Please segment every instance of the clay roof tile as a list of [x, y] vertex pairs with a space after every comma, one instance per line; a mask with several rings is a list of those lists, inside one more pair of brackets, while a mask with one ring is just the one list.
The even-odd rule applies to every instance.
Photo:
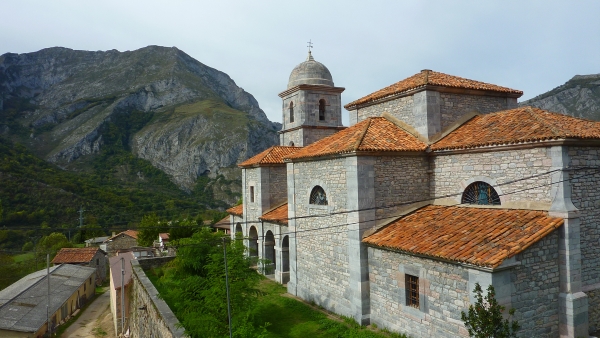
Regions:
[[282, 146], [273, 146], [243, 162], [238, 165], [240, 167], [248, 167], [264, 165], [273, 164], [284, 164], [283, 158], [294, 153], [301, 149], [300, 147]]
[[523, 210], [513, 210], [490, 208], [481, 208], [429, 205], [391, 223], [377, 232], [365, 238], [363, 242], [375, 246], [477, 265], [494, 268], [499, 266], [503, 261], [523, 251], [544, 237], [563, 224], [563, 218], [549, 217], [547, 212], [543, 211]]
[[510, 94], [520, 96], [524, 93], [522, 91], [496, 85], [478, 81], [467, 79], [430, 70], [423, 70], [423, 71], [391, 85], [345, 105], [345, 108], [350, 110], [360, 105], [365, 104], [384, 99], [391, 96], [399, 95], [428, 85], [455, 88], [467, 89]]

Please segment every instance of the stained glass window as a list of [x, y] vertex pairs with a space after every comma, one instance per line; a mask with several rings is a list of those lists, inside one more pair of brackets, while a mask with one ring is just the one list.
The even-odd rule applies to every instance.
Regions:
[[485, 182], [478, 181], [471, 184], [467, 187], [463, 193], [461, 203], [464, 204], [491, 205], [499, 205], [501, 204], [499, 196], [493, 187]]
[[310, 195], [310, 199], [309, 203], [311, 204], [320, 205], [328, 205], [327, 197], [325, 192], [322, 187], [318, 186], [315, 186], [312, 190]]

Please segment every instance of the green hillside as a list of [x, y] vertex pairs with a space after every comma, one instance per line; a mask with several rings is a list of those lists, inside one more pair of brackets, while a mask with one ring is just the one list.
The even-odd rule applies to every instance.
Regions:
[[[210, 196], [204, 196], [200, 188], [193, 194], [187, 194], [172, 183], [167, 175], [154, 167], [147, 161], [136, 158], [130, 153], [115, 145], [107, 147], [85, 167], [92, 168], [81, 172], [65, 171], [35, 156], [23, 146], [0, 137], [0, 196], [2, 211], [0, 222], [0, 249], [18, 250], [31, 238], [58, 229], [67, 233], [66, 229], [76, 227], [79, 223], [79, 208], [84, 207], [84, 225], [99, 225], [107, 233], [134, 227], [144, 214], [152, 212], [165, 217], [178, 216], [184, 214], [199, 215], [205, 219], [211, 219], [223, 216], [221, 212], [209, 210], [199, 204], [198, 200], [210, 200]], [[42, 230], [42, 223], [51, 229]]]

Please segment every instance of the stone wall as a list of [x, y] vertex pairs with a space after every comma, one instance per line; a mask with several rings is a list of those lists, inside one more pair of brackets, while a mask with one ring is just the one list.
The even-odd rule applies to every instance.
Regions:
[[[371, 300], [371, 322], [394, 331], [406, 333], [413, 337], [469, 337], [461, 318], [461, 311], [467, 311], [473, 297], [472, 289], [475, 282], [480, 281], [484, 290], [488, 287], [482, 280], [491, 280], [498, 293], [497, 299], [504, 298], [508, 302], [507, 308], [514, 307], [516, 311], [514, 319], [520, 322], [521, 328], [518, 332], [518, 337], [558, 337], [558, 301], [559, 285], [558, 252], [558, 232], [555, 231], [517, 256], [515, 260], [521, 264], [507, 271], [490, 272], [476, 271], [456, 264], [443, 262], [376, 248], [369, 248], [369, 272]], [[419, 277], [420, 302], [418, 309], [406, 305], [405, 274]], [[501, 294], [508, 289], [508, 298]], [[482, 278], [481, 274], [491, 276]]]
[[[456, 265], [375, 248], [368, 248], [369, 262], [369, 272], [371, 300], [371, 323], [392, 331], [406, 333], [413, 337], [469, 337], [461, 319], [461, 311], [465, 311], [469, 304], [469, 274], [467, 269]], [[416, 308], [406, 305], [405, 274], [419, 277], [420, 307]]]
[[285, 165], [280, 166], [267, 167], [264, 169], [268, 169], [269, 178], [269, 182], [270, 204], [272, 208], [286, 201], [287, 197], [287, 173]]
[[396, 214], [399, 208], [407, 207], [401, 203], [409, 203], [419, 200], [424, 200], [429, 198], [429, 176], [427, 172], [429, 165], [428, 159], [424, 156], [405, 157], [391, 156], [381, 156], [376, 158], [374, 166], [376, 176], [374, 181], [376, 214], [377, 219]]
[[441, 130], [443, 130], [459, 119], [461, 116], [474, 111], [484, 114], [500, 111], [508, 109], [517, 108], [517, 98], [512, 98], [489, 96], [470, 95], [449, 93], [440, 93], [440, 98]]
[[[244, 194], [243, 198], [244, 204], [243, 217], [247, 227], [244, 232], [245, 234], [249, 234], [249, 228], [252, 226], [258, 227], [256, 223], [258, 219], [262, 214], [261, 205], [261, 195], [260, 197], [261, 185], [259, 172], [260, 168], [243, 169], [245, 179]], [[254, 203], [250, 195], [250, 186], [254, 187]], [[241, 226], [245, 226], [243, 222]]]
[[337, 128], [313, 128], [307, 127], [283, 133], [280, 136], [280, 145], [285, 146], [305, 146], [332, 135], [339, 131]]
[[[347, 193], [346, 178], [346, 158], [335, 159], [316, 162], [306, 162], [294, 163], [294, 184], [295, 190], [291, 200], [295, 200], [295, 236], [296, 246], [291, 245], [289, 250], [296, 250], [298, 258], [295, 262], [291, 261], [292, 267], [296, 272], [296, 280], [290, 282], [296, 286], [296, 295], [308, 301], [313, 301], [328, 310], [347, 316], [351, 316], [350, 302], [347, 296], [349, 292], [348, 241], [347, 226], [330, 227], [334, 225], [343, 225], [347, 223], [347, 214], [342, 214], [320, 217], [318, 216], [346, 210], [346, 197]], [[327, 196], [328, 206], [309, 205], [309, 194], [316, 185], [322, 186]], [[307, 216], [317, 216], [305, 218]]]
[[518, 332], [518, 336], [523, 338], [534, 337], [559, 337], [559, 317], [559, 261], [558, 257], [559, 249], [558, 241], [559, 237], [558, 231], [554, 231], [523, 252], [517, 255], [516, 259], [521, 264], [511, 270], [511, 280], [513, 284], [514, 291], [511, 298], [511, 306], [517, 310], [514, 318], [519, 321], [521, 328]]
[[117, 237], [106, 243], [106, 252], [109, 257], [115, 256], [117, 251], [124, 249], [129, 249], [132, 247], [137, 246], [137, 239], [124, 234], [122, 234]]
[[355, 122], [351, 124], [360, 122], [369, 117], [375, 117], [380, 116], [385, 112], [390, 114], [408, 124], [414, 127], [415, 123], [413, 113], [413, 96], [405, 96], [373, 105], [358, 109], [356, 113], [356, 117]]
[[[600, 238], [600, 172], [596, 169], [600, 164], [600, 152], [599, 148], [583, 147], [570, 147], [568, 153], [571, 161], [568, 166], [576, 170], [569, 172], [572, 189], [572, 203], [579, 209], [581, 225], [580, 238], [581, 243], [582, 283], [583, 291], [588, 295], [589, 309], [589, 323], [591, 331], [600, 329], [600, 247], [598, 238]], [[580, 170], [588, 166], [593, 168]]]
[[157, 290], [148, 278], [137, 260], [132, 260], [132, 295], [130, 312], [131, 316], [129, 323], [130, 325], [130, 337], [135, 338], [142, 338], [153, 337], [168, 338], [185, 337], [183, 328], [178, 327], [179, 322], [167, 304], [160, 298]]
[[[552, 201], [551, 188], [551, 174], [545, 174], [551, 169], [552, 161], [547, 148], [539, 148], [501, 151], [482, 153], [466, 153], [460, 154], [438, 155], [433, 158], [432, 169], [434, 173], [431, 180], [431, 196], [438, 198], [450, 195], [452, 199], [460, 203], [463, 190], [473, 181], [483, 181], [492, 185], [500, 196], [503, 205], [507, 202], [529, 201], [548, 204]], [[543, 175], [514, 182], [513, 181], [539, 174]], [[527, 205], [520, 205], [521, 208]]]

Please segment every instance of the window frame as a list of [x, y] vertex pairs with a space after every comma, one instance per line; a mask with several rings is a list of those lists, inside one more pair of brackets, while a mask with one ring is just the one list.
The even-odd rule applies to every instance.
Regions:
[[319, 102], [319, 121], [324, 121], [326, 120], [325, 116], [326, 110], [326, 102], [324, 99], [320, 99]]
[[490, 184], [486, 182], [482, 181], [474, 181], [467, 186], [463, 191], [461, 198], [461, 204], [480, 205], [494, 205], [501, 206], [501, 200], [499, 195], [494, 187]]
[[420, 309], [419, 281], [419, 278], [420, 277], [408, 274], [405, 274], [405, 290], [406, 294], [405, 297], [406, 301], [406, 305], [413, 308]]
[[[309, 205], [326, 206], [328, 205], [327, 193], [326, 193], [324, 188], [323, 187], [319, 185], [315, 185], [311, 190], [309, 197]], [[324, 198], [320, 198], [317, 194], [322, 191], [322, 197]], [[316, 203], [319, 202], [320, 200], [320, 203]], [[319, 200], [316, 199], [319, 198]]]

